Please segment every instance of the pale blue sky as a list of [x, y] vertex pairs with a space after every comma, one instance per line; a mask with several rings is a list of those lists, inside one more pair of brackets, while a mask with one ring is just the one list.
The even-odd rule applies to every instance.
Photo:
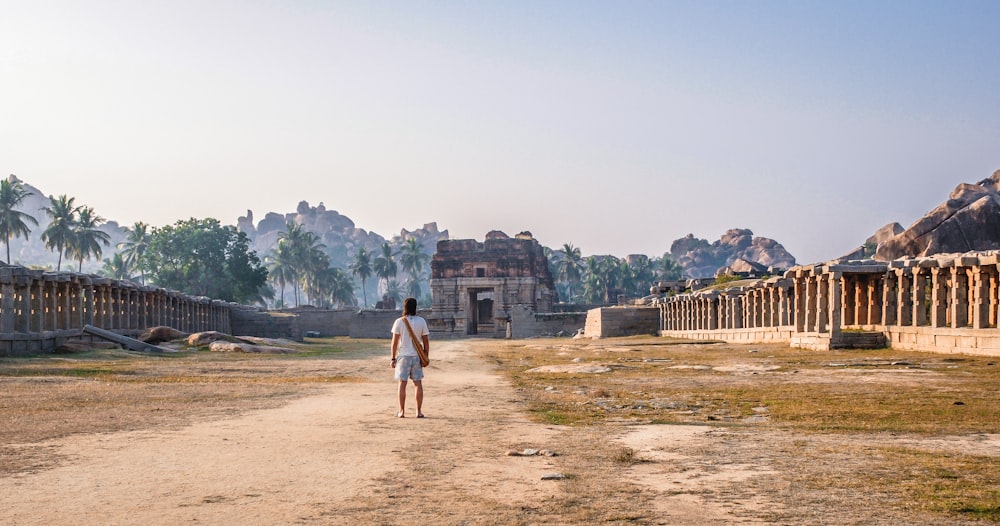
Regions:
[[301, 199], [339, 211], [364, 228], [388, 236], [435, 220], [455, 238], [481, 238], [489, 230], [530, 231], [548, 247], [572, 242], [586, 254], [663, 254], [673, 240], [689, 233], [714, 241], [728, 228], [743, 227], [781, 242], [802, 263], [826, 260], [847, 252], [884, 224], [895, 220], [907, 226], [942, 201], [958, 183], [979, 181], [1000, 168], [1000, 2], [711, 2], [610, 2], [37, 1], [0, 0], [0, 174], [13, 173], [48, 192], [69, 195], [125, 225], [140, 219], [158, 226], [189, 217], [215, 217], [231, 225], [250, 208], [259, 220], [268, 211], [291, 212]]

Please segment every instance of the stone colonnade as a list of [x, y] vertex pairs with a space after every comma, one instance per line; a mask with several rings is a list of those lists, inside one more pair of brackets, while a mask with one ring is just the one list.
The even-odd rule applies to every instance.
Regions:
[[733, 288], [720, 291], [716, 290], [677, 295], [660, 302], [661, 316], [661, 331], [693, 331], [746, 329], [787, 326], [793, 311], [790, 307], [795, 299], [794, 283], [791, 279], [772, 278], [748, 287]]
[[86, 324], [122, 333], [137, 332], [149, 327], [163, 325], [187, 332], [212, 330], [229, 333], [231, 326], [231, 310], [235, 304], [207, 298], [187, 296], [178, 292], [90, 275], [67, 272], [50, 272], [15, 266], [0, 267], [0, 353], [21, 350], [43, 350], [57, 338], [75, 336]]
[[848, 339], [841, 330], [879, 332], [885, 333], [893, 346], [933, 351], [946, 346], [953, 353], [968, 347], [984, 353], [1000, 353], [1000, 331], [996, 331], [1000, 317], [1000, 255], [996, 251], [899, 259], [888, 262], [837, 260], [822, 264], [798, 266], [787, 271], [783, 277], [760, 281], [750, 286], [718, 291], [703, 291], [664, 298], [659, 301], [662, 332], [680, 336], [685, 331], [699, 331], [698, 337], [705, 337], [703, 331], [788, 327], [792, 345], [809, 340], [808, 346], [815, 346], [816, 338], [826, 342], [820, 346], [836, 347]]

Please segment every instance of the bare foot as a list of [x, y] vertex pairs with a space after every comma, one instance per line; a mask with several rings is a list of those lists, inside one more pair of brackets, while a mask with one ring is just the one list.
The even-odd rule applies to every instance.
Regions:
[[398, 418], [404, 418], [405, 416], [403, 411], [401, 411], [396, 414], [397, 419]]

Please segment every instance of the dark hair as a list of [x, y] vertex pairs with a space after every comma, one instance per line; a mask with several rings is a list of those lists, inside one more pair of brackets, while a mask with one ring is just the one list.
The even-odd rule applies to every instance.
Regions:
[[409, 297], [404, 300], [403, 309], [405, 315], [416, 315], [417, 305], [417, 301], [414, 297]]

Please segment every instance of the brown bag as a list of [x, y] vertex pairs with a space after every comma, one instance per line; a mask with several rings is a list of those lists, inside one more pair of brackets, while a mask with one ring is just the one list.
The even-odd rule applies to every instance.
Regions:
[[427, 367], [430, 362], [428, 354], [423, 348], [420, 342], [416, 336], [406, 316], [401, 317], [406, 326], [414, 346], [416, 348], [419, 358], [422, 367]]

